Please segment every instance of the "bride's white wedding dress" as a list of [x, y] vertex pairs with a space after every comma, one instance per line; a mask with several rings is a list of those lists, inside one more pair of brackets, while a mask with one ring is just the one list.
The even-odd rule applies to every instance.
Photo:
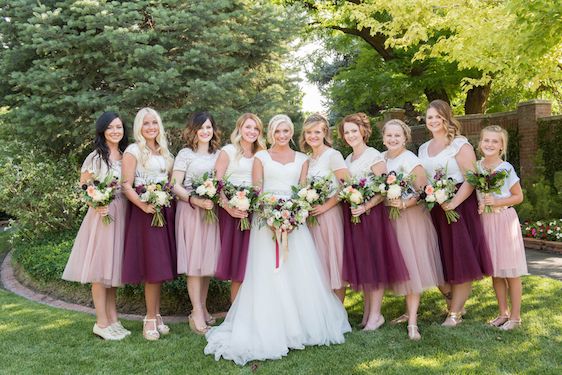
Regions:
[[[244, 281], [235, 300], [222, 324], [211, 329], [206, 336], [208, 343], [204, 350], [205, 354], [214, 354], [216, 361], [222, 357], [241, 365], [253, 360], [278, 359], [287, 354], [290, 349], [301, 349], [310, 345], [327, 345], [345, 342], [344, 333], [351, 331], [345, 308], [330, 289], [328, 280], [321, 265], [311, 236], [307, 227], [303, 225], [289, 234], [289, 251], [287, 259], [275, 273], [275, 243], [272, 239], [272, 232], [266, 227], [259, 228], [254, 220], [251, 231], [247, 266]], [[294, 161], [284, 165], [273, 160], [267, 151], [261, 151], [256, 154], [263, 166], [264, 176], [263, 190], [274, 194], [279, 197], [287, 197], [291, 195], [291, 186], [298, 184], [302, 167], [307, 158], [304, 154], [296, 152]]]

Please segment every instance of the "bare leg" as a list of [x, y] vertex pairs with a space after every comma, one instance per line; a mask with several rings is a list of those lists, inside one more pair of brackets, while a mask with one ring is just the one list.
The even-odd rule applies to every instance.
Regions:
[[118, 320], [118, 316], [116, 308], [116, 292], [117, 292], [116, 288], [112, 287], [113, 288], [107, 288], [106, 295], [106, 310], [109, 323], [110, 324], [116, 323]]
[[509, 285], [509, 290], [511, 302], [511, 320], [520, 320], [520, 316], [522, 295], [522, 284], [520, 276], [515, 278], [507, 278], [507, 282]]
[[339, 289], [335, 289], [334, 292], [338, 298], [342, 303], [344, 302], [346, 291], [346, 289], [347, 288], [343, 287]]
[[411, 293], [413, 294], [408, 294], [406, 297], [406, 302], [408, 318], [408, 325], [417, 325], [417, 312], [419, 307], [420, 299], [420, 294], [419, 294]]
[[96, 321], [97, 325], [101, 328], [105, 328], [111, 324], [108, 317], [107, 312], [107, 288], [103, 284], [99, 283], [93, 283], [91, 288], [93, 301], [94, 303], [96, 314]]
[[499, 278], [493, 277], [492, 279], [495, 292], [498, 304], [499, 311], [499, 315], [507, 317], [509, 316], [508, 297], [507, 298], [508, 287], [507, 280], [503, 278]]
[[[147, 319], [156, 319], [156, 314], [158, 314], [158, 311], [160, 300], [161, 283], [144, 283], [145, 293], [145, 300], [147, 311], [146, 315]], [[147, 323], [145, 327], [147, 331], [148, 330], [157, 330], [156, 323]]]
[[202, 299], [201, 294], [203, 278], [198, 276], [187, 276], [187, 287], [190, 300], [193, 308], [192, 311], [191, 316], [195, 324], [195, 327], [199, 330], [204, 330], [206, 326], [204, 308], [201, 303]]
[[201, 304], [203, 307], [205, 321], [209, 320], [211, 316], [207, 309], [206, 303], [210, 282], [211, 277], [205, 276], [207, 277], [202, 277], [201, 290]]
[[465, 303], [470, 295], [472, 287], [471, 282], [468, 282], [460, 284], [452, 284], [452, 295], [451, 308], [451, 312], [461, 312], [464, 307]]
[[236, 298], [236, 297], [241, 286], [241, 282], [236, 281], [232, 281], [231, 283], [230, 300], [232, 304]]
[[363, 328], [367, 323], [369, 317], [370, 309], [370, 295], [369, 291], [365, 290], [363, 291], [364, 301], [363, 316], [361, 324]]
[[452, 289], [451, 284], [442, 284], [444, 285], [439, 285], [438, 288], [441, 292], [445, 299], [447, 306], [447, 310], [450, 311], [451, 309], [452, 293]]
[[384, 317], [382, 317], [381, 312], [382, 302], [384, 294], [384, 288], [378, 288], [367, 292], [371, 295], [369, 297], [370, 305], [369, 316], [366, 324], [364, 330], [375, 330], [381, 326], [384, 322]]

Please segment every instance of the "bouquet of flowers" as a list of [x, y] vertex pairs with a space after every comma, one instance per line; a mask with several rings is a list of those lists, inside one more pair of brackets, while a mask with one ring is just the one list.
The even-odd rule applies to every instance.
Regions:
[[[412, 183], [415, 176], [411, 175], [406, 176], [402, 173], [396, 173], [395, 171], [391, 171], [387, 174], [383, 174], [382, 177], [383, 182], [379, 184], [377, 190], [389, 200], [409, 197], [415, 194], [415, 190], [412, 186]], [[397, 219], [400, 215], [400, 209], [397, 207], [390, 207], [389, 216], [392, 219]]]
[[[102, 207], [106, 207], [114, 200], [116, 192], [119, 188], [118, 180], [114, 177], [112, 173], [109, 173], [104, 180], [100, 181], [95, 179], [92, 179], [81, 185], [82, 193], [82, 197], [84, 201], [94, 208]], [[102, 223], [105, 224], [112, 223], [113, 219], [109, 214], [102, 217]]]
[[[239, 210], [251, 212], [255, 209], [258, 201], [258, 197], [260, 192], [258, 188], [251, 186], [237, 186], [226, 180], [223, 187], [225, 195], [227, 198], [229, 207], [235, 208]], [[242, 231], [250, 229], [250, 223], [247, 217], [240, 219], [240, 230]]]
[[275, 266], [275, 270], [279, 269], [281, 261], [280, 254], [280, 245], [283, 250], [283, 260], [286, 260], [288, 255], [288, 233], [300, 225], [305, 224], [307, 219], [310, 206], [304, 201], [297, 201], [290, 199], [278, 198], [271, 194], [268, 193], [259, 195], [258, 202], [260, 208], [259, 213], [259, 218], [261, 222], [266, 224], [274, 233], [273, 239], [276, 243]]
[[[334, 191], [332, 175], [330, 174], [324, 177], [316, 176], [311, 177], [304, 186], [293, 186], [292, 189], [293, 192], [292, 199], [301, 201], [305, 201], [307, 205], [314, 206], [324, 204], [333, 192]], [[317, 218], [313, 216], [308, 216], [307, 221], [309, 224], [314, 225], [318, 224]]]
[[[221, 191], [223, 187], [223, 181], [215, 178], [214, 172], [205, 172], [205, 173], [192, 181], [192, 186], [193, 190], [192, 194], [200, 198], [212, 200], [216, 205], [219, 200]], [[213, 207], [213, 209], [207, 210], [206, 209], [204, 218], [207, 223], [214, 223], [218, 219]]]
[[[456, 184], [454, 180], [450, 178], [445, 178], [446, 174], [444, 170], [440, 168], [436, 172], [430, 184], [426, 185], [420, 194], [420, 199], [418, 203], [424, 204], [430, 211], [436, 203], [439, 204], [449, 201], [453, 198], [457, 190]], [[456, 222], [460, 217], [458, 213], [454, 210], [446, 210], [445, 212], [448, 223]]]
[[[509, 175], [509, 171], [504, 169], [490, 172], [483, 168], [476, 168], [476, 171], [469, 171], [467, 172], [466, 179], [479, 193], [484, 194], [499, 193], [501, 192], [501, 188]], [[486, 213], [493, 213], [493, 207], [485, 204], [484, 211]], [[480, 172], [476, 172], [480, 170], [483, 170]]]
[[[354, 177], [346, 181], [342, 181], [343, 188], [339, 191], [339, 198], [344, 201], [350, 204], [351, 208], [356, 208], [365, 202], [369, 201], [378, 191], [378, 183], [380, 180], [373, 175], [370, 174], [364, 177]], [[351, 222], [355, 224], [362, 222], [359, 216], [352, 216]]]
[[172, 186], [169, 182], [164, 181], [135, 186], [135, 189], [141, 201], [151, 204], [155, 207], [155, 212], [150, 226], [157, 227], [163, 227], [166, 222], [163, 213], [161, 212], [163, 207], [170, 207], [172, 201], [174, 197], [172, 190]]

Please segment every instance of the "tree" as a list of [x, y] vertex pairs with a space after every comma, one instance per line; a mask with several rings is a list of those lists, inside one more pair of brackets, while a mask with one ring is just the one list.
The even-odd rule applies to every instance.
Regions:
[[[459, 89], [464, 93], [464, 110], [466, 114], [484, 112], [492, 87], [497, 86], [501, 91], [522, 86], [536, 93], [545, 92], [560, 96], [562, 76], [562, 24], [560, 20], [561, 1], [548, 2], [515, 0], [502, 1], [408, 0], [389, 1], [383, 0], [340, 0], [336, 1], [288, 0], [283, 3], [299, 3], [306, 9], [312, 20], [311, 26], [327, 30], [333, 30], [358, 37], [377, 54], [378, 58], [413, 83], [421, 83], [426, 100], [441, 99], [449, 101]], [[446, 86], [456, 82], [455, 87], [452, 91]]]
[[289, 69], [281, 65], [287, 53], [287, 44], [300, 29], [300, 19], [291, 11], [271, 4], [267, 1], [233, 0], [217, 0], [201, 2], [188, 2], [176, 0], [152, 1], [115, 1], [73, 0], [55, 1], [17, 0], [0, 2], [3, 16], [0, 22], [0, 33], [3, 48], [0, 52], [0, 63], [2, 106], [9, 108], [2, 116], [4, 134], [31, 142], [41, 149], [66, 153], [88, 140], [96, 116], [105, 109], [118, 110], [129, 121], [139, 107], [151, 106], [160, 111], [166, 125], [181, 127], [190, 111], [204, 109], [212, 111], [224, 127], [232, 128], [235, 118], [245, 111], [256, 112], [265, 119], [277, 111], [295, 116], [299, 114], [301, 95]]

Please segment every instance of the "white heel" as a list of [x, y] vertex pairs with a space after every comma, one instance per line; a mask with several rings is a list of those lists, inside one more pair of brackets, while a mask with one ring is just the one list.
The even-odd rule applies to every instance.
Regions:
[[143, 335], [146, 340], [153, 341], [157, 340], [161, 337], [160, 336], [159, 332], [155, 329], [146, 329], [147, 323], [151, 323], [155, 325], [154, 326], [156, 329], [157, 320], [155, 319], [148, 319], [146, 316], [143, 320]]
[[161, 335], [165, 335], [169, 334], [170, 330], [169, 326], [168, 326], [165, 324], [164, 323], [161, 315], [160, 314], [156, 314], [157, 325], [157, 329], [158, 331]]

